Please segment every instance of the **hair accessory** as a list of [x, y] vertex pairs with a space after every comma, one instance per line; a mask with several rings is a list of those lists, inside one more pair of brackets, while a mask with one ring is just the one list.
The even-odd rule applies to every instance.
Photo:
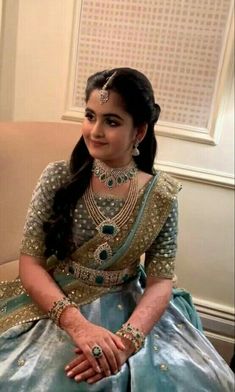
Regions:
[[109, 85], [114, 78], [117, 72], [116, 70], [107, 80], [103, 87], [102, 88], [99, 92], [100, 96], [100, 103], [103, 104], [107, 102], [109, 98], [109, 91], [107, 89]]
[[138, 147], [140, 143], [138, 140], [139, 139], [137, 139], [134, 145], [132, 153], [132, 156], [139, 156], [140, 155], [140, 151], [139, 151]]
[[133, 344], [135, 348], [135, 353], [140, 350], [143, 346], [144, 345], [145, 337], [143, 333], [138, 329], [133, 327], [130, 323], [128, 323], [122, 325], [121, 329], [116, 332], [116, 335], [123, 337], [131, 341]]
[[63, 298], [57, 301], [55, 301], [52, 307], [49, 311], [48, 314], [49, 318], [53, 320], [59, 327], [60, 325], [59, 321], [63, 311], [68, 307], [77, 307], [76, 303], [73, 302], [66, 297], [63, 297]]
[[111, 189], [112, 188], [127, 182], [127, 181], [132, 179], [137, 173], [138, 169], [134, 161], [132, 160], [130, 164], [128, 166], [121, 168], [111, 168], [99, 160], [95, 159], [93, 165], [92, 171], [96, 177], [98, 177], [101, 182], [104, 182], [107, 187]]
[[101, 358], [103, 354], [103, 350], [102, 349], [99, 345], [95, 345], [92, 349], [91, 351], [94, 358], [97, 359]]

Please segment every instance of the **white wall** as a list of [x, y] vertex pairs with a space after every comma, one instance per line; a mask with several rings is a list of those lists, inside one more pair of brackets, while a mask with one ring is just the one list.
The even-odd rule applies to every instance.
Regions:
[[226, 96], [226, 106], [224, 110], [224, 115], [222, 119], [221, 129], [221, 133], [218, 145], [215, 146], [206, 144], [189, 142], [178, 139], [159, 137], [159, 145], [160, 143], [158, 159], [161, 161], [169, 162], [173, 161], [177, 164], [182, 164], [187, 166], [203, 168], [205, 170], [222, 172], [226, 174], [234, 174], [234, 79], [231, 83], [229, 88], [224, 91], [224, 95]]
[[[159, 150], [158, 157], [159, 161], [180, 167], [182, 165], [192, 173], [193, 181], [182, 180], [183, 188], [179, 197], [180, 205], [180, 224], [179, 247], [177, 259], [177, 272], [180, 284], [191, 291], [196, 298], [212, 302], [212, 306], [216, 307], [216, 303], [221, 308], [230, 308], [231, 312], [234, 304], [234, 189], [226, 187], [219, 183], [215, 185], [216, 176], [219, 182], [222, 175], [230, 177], [234, 176], [234, 92], [232, 85], [228, 95], [227, 105], [223, 119], [221, 136], [219, 144], [215, 146], [190, 142], [169, 138], [159, 137]], [[204, 179], [200, 179], [201, 171], [205, 172], [205, 176], [213, 172], [213, 179], [210, 184], [203, 183]]]
[[0, 120], [8, 119], [12, 119], [14, 116], [15, 85], [15, 79], [16, 75], [15, 70], [16, 57], [17, 53], [16, 47], [16, 43], [18, 31], [18, 0], [8, 0], [6, 1], [2, 0], [0, 4], [1, 9], [0, 50]]
[[[1, 73], [0, 84], [1, 89], [0, 98], [0, 121], [12, 119], [18, 121], [27, 120], [56, 121], [61, 119], [61, 114], [64, 110], [68, 73], [73, 15], [74, 0], [42, 0], [38, 1], [26, 0], [2, 0], [5, 4], [3, 16], [3, 28], [2, 39], [4, 68]], [[17, 26], [17, 34], [16, 39], [12, 32]], [[5, 98], [12, 95], [6, 102]], [[17, 13], [17, 18], [13, 15]], [[18, 23], [16, 26], [16, 18]]]

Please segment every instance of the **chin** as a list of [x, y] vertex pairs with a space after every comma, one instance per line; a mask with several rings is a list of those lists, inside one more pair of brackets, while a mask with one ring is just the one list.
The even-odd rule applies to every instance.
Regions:
[[106, 154], [103, 154], [100, 152], [93, 149], [91, 149], [90, 148], [89, 153], [94, 159], [98, 159], [103, 161], [104, 160], [108, 160], [111, 158], [104, 155]]

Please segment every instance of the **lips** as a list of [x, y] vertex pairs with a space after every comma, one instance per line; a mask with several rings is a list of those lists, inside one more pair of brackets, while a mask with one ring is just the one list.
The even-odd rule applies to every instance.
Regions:
[[95, 147], [101, 147], [106, 145], [107, 143], [96, 141], [90, 140], [90, 143]]

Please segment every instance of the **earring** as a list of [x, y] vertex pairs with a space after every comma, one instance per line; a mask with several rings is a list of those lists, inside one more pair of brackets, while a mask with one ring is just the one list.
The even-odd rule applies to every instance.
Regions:
[[140, 152], [138, 148], [140, 142], [137, 140], [136, 141], [133, 148], [132, 155], [133, 156], [139, 156], [140, 154]]

